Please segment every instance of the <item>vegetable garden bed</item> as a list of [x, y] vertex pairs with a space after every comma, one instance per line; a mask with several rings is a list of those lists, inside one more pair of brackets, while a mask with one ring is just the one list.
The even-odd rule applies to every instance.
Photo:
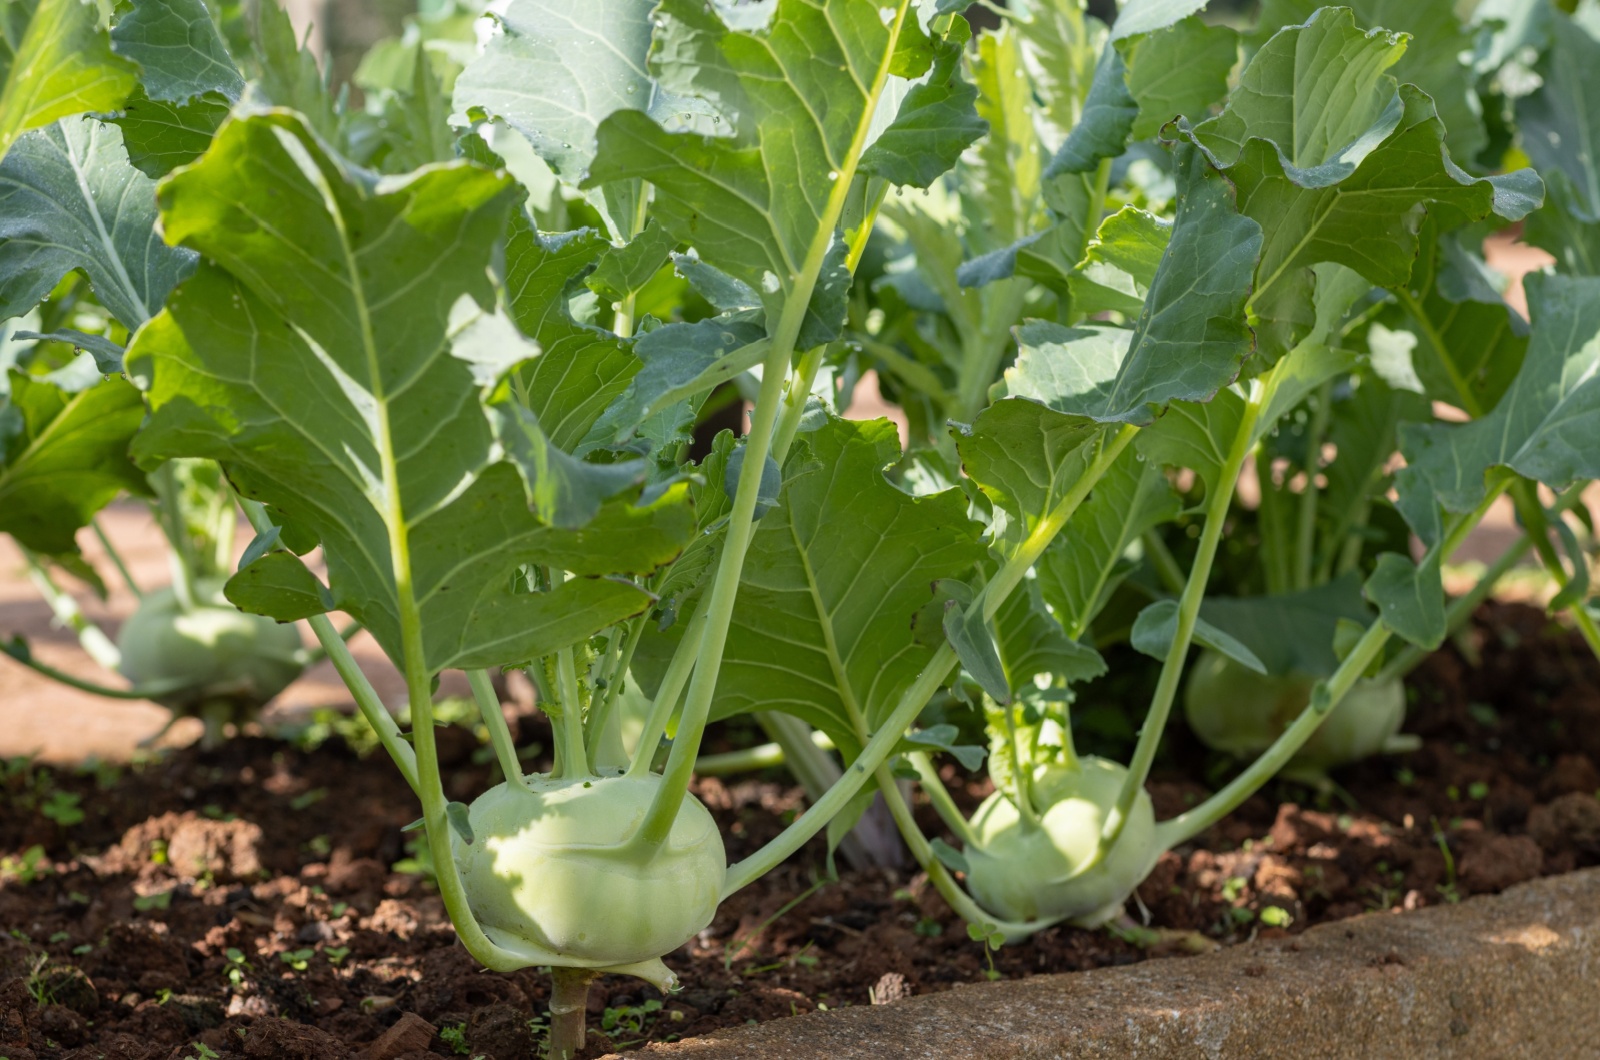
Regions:
[[[523, 1060], [546, 1009], [549, 980], [536, 972], [484, 973], [457, 943], [432, 886], [403, 863], [411, 805], [405, 785], [389, 771], [363, 767], [338, 740], [305, 752], [280, 743], [247, 739], [215, 751], [179, 750], [139, 768], [81, 773], [15, 768], [7, 780], [0, 849], [8, 860], [0, 901], [4, 939], [0, 1054], [16, 1060], [184, 1058], [199, 1041], [223, 1056], [344, 1057], [417, 1018], [428, 1021], [411, 1054]], [[1209, 944], [1295, 936], [1309, 926], [1367, 912], [1443, 905], [1542, 876], [1600, 863], [1600, 668], [1579, 638], [1527, 605], [1489, 605], [1462, 640], [1477, 662], [1449, 647], [1416, 672], [1410, 730], [1425, 739], [1418, 752], [1341, 771], [1337, 780], [1361, 796], [1357, 807], [1328, 802], [1295, 785], [1275, 785], [1192, 845], [1166, 857], [1138, 892], [1154, 928], [1194, 931]], [[986, 981], [991, 958], [925, 882], [911, 874], [845, 872], [826, 884], [819, 842], [724, 906], [708, 930], [668, 960], [688, 989], [666, 997], [635, 979], [607, 976], [592, 993], [590, 1055], [803, 1013], [898, 999]], [[1107, 932], [1058, 927], [992, 953], [993, 968], [1004, 980], [1142, 961], [1153, 951]], [[804, 797], [772, 776], [696, 785], [737, 855], [772, 836]], [[1210, 760], [1180, 729], [1150, 791], [1164, 813], [1203, 790]], [[455, 727], [444, 731], [441, 751], [464, 789], [485, 782], [487, 769], [471, 764], [478, 741]], [[38, 811], [58, 792], [80, 795], [85, 819], [65, 826]], [[43, 989], [55, 1002], [36, 1008], [29, 994]], [[1154, 952], [1187, 952], [1175, 937]]]

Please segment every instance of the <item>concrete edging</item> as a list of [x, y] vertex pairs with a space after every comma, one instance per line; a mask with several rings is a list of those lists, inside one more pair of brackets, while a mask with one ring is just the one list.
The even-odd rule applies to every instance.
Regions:
[[966, 987], [884, 1005], [806, 1014], [643, 1051], [666, 1060], [795, 1060], [821, 1058], [873, 1060], [1128, 1060], [1384, 1058], [1468, 1058], [1472, 1060], [1600, 1058], [1600, 868], [1523, 883], [1499, 895], [1407, 913], [1367, 915], [1316, 927], [1292, 938], [1242, 944], [1208, 955]]

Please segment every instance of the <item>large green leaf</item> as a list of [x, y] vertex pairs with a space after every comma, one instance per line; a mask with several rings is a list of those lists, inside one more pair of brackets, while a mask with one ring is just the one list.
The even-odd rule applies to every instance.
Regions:
[[[517, 469], [501, 459], [471, 366], [451, 354], [447, 330], [453, 307], [465, 296], [494, 305], [487, 267], [516, 195], [508, 178], [460, 163], [430, 168], [404, 178], [376, 178], [333, 157], [296, 115], [274, 111], [225, 124], [204, 159], [162, 184], [162, 223], [169, 238], [199, 249], [206, 261], [136, 338], [128, 363], [148, 384], [152, 418], [136, 443], [141, 457], [200, 456], [219, 460], [243, 494], [266, 502], [322, 541], [334, 601], [369, 628], [393, 659], [403, 659], [402, 616], [415, 607], [427, 670], [515, 663], [572, 643], [648, 606], [650, 597], [629, 581], [592, 576], [647, 572], [677, 554], [694, 529], [679, 486], [646, 507], [615, 498], [582, 530], [559, 529], [533, 510]], [[543, 581], [519, 576], [529, 565], [572, 572], [580, 577]]]
[[1179, 200], [1174, 227], [1133, 330], [1091, 326], [1071, 328], [1034, 321], [1018, 329], [1019, 356], [1005, 377], [1010, 394], [1034, 399], [1058, 411], [1104, 421], [1150, 422], [1155, 408], [1174, 400], [1205, 400], [1236, 377], [1242, 360], [1251, 350], [1252, 336], [1244, 321], [1244, 308], [1263, 235], [1258, 224], [1236, 212], [1230, 188], [1208, 167], [1197, 150], [1181, 145], [1177, 153]]
[[1200, 616], [1244, 644], [1273, 675], [1296, 673], [1323, 678], [1332, 674], [1340, 661], [1335, 651], [1335, 637], [1340, 620], [1369, 625], [1373, 617], [1362, 597], [1359, 580], [1348, 576], [1301, 591], [1248, 598], [1220, 596], [1208, 597], [1202, 604]]
[[702, 109], [696, 101], [679, 98], [661, 89], [646, 69], [652, 33], [651, 5], [637, 0], [515, 0], [500, 18], [499, 30], [480, 55], [458, 77], [454, 91], [454, 108], [465, 114], [475, 109], [501, 119], [527, 137], [538, 154], [564, 179], [575, 184], [585, 177], [595, 152], [596, 129], [607, 116], [621, 109], [639, 110], [657, 121], [670, 122], [687, 107]]
[[1409, 281], [1423, 205], [1446, 227], [1494, 213], [1515, 221], [1541, 202], [1542, 184], [1531, 170], [1476, 180], [1455, 166], [1444, 149], [1444, 128], [1429, 97], [1413, 86], [1397, 84], [1386, 71], [1400, 59], [1405, 45], [1399, 36], [1358, 30], [1348, 9], [1321, 9], [1306, 25], [1280, 31], [1253, 57], [1223, 114], [1193, 128], [1192, 137], [1237, 188], [1239, 210], [1260, 223], [1266, 234], [1251, 305], [1265, 326], [1258, 328], [1263, 350], [1274, 359], [1293, 346], [1311, 325], [1312, 264], [1332, 261], [1356, 270], [1374, 284], [1396, 287]]
[[608, 409], [628, 388], [641, 366], [626, 342], [608, 331], [573, 320], [567, 299], [611, 245], [593, 228], [551, 235], [538, 234], [522, 215], [514, 216], [506, 246], [507, 308], [521, 331], [538, 342], [543, 353], [518, 369], [523, 398], [554, 445], [574, 453]]
[[102, 507], [123, 491], [147, 492], [144, 477], [128, 458], [128, 445], [145, 412], [136, 388], [116, 377], [75, 393], [67, 393], [46, 381], [11, 372], [9, 398], [0, 399], [0, 532], [11, 534], [25, 547], [44, 554], [76, 553], [75, 533]]
[[96, 3], [77, 0], [9, 0], [7, 16], [8, 31], [21, 24], [18, 14], [27, 16], [26, 27], [6, 51], [0, 99], [0, 157], [4, 156], [20, 135], [65, 117], [88, 112], [110, 112], [119, 108], [135, 84], [134, 66], [114, 54], [100, 22], [100, 10]]
[[[1486, 495], [1486, 476], [1502, 467], [1560, 490], [1576, 480], [1600, 477], [1600, 448], [1593, 443], [1600, 434], [1600, 279], [1530, 274], [1526, 281], [1533, 325], [1526, 358], [1516, 379], [1493, 412], [1465, 424], [1402, 425], [1400, 435], [1407, 466], [1395, 477], [1399, 508], [1422, 541], [1431, 547], [1442, 537], [1442, 512], [1466, 512], [1476, 507]], [[1366, 590], [1395, 630], [1420, 645], [1437, 646], [1445, 634], [1439, 555], [1435, 549], [1420, 567], [1393, 553], [1384, 554]]]
[[[1414, 84], [1432, 97], [1448, 132], [1447, 146], [1454, 157], [1465, 160], [1475, 158], [1488, 142], [1474, 86], [1474, 72], [1462, 59], [1473, 51], [1474, 34], [1457, 18], [1452, 0], [1344, 0], [1341, 6], [1352, 9], [1356, 25], [1404, 32], [1411, 35], [1404, 53], [1391, 70], [1397, 81]], [[1317, 0], [1265, 0], [1259, 17], [1256, 41], [1258, 45], [1282, 27], [1305, 23], [1323, 5]]]
[[1104, 603], [1129, 570], [1123, 561], [1131, 546], [1147, 531], [1177, 516], [1182, 504], [1157, 463], [1144, 459], [1130, 448], [1119, 456], [1044, 555], [1036, 569], [1043, 598], [1069, 636], [1081, 638]]
[[1131, 205], [1104, 220], [1069, 282], [1074, 311], [1088, 315], [1110, 310], [1134, 319], [1141, 311], [1172, 233], [1172, 223]]
[[1238, 59], [1238, 33], [1226, 26], [1209, 24], [1194, 16], [1137, 40], [1128, 48], [1127, 85], [1140, 110], [1129, 133], [1136, 141], [1155, 137], [1163, 125], [1181, 115], [1193, 121], [1202, 120], [1210, 106], [1226, 97], [1229, 75]]
[[1600, 478], [1600, 336], [1600, 278], [1573, 278], [1535, 273], [1525, 279], [1533, 326], [1522, 370], [1493, 412], [1464, 424], [1405, 425], [1400, 430], [1407, 466], [1396, 476], [1401, 506], [1413, 528], [1425, 535], [1435, 520], [1427, 513], [1436, 502], [1451, 512], [1467, 512], [1485, 497], [1485, 476], [1492, 468], [1504, 467], [1559, 490], [1580, 479]]
[[1006, 509], [1025, 533], [1049, 512], [1085, 471], [1085, 450], [1105, 429], [1086, 417], [1065, 415], [1028, 399], [1008, 398], [986, 407], [970, 428], [957, 431], [956, 439], [964, 470], [995, 503]]
[[[854, 171], [898, 180], [947, 170], [978, 126], [969, 122], [960, 138], [926, 125], [917, 93], [907, 96], [898, 117], [878, 130], [878, 142], [894, 145], [874, 158], [862, 155], [891, 75], [914, 78], [927, 71], [934, 49], [921, 47], [921, 66], [896, 61], [903, 55], [916, 55], [921, 34], [915, 18], [867, 0], [779, 0], [768, 24], [753, 30], [729, 29], [716, 8], [699, 0], [667, 0], [658, 7], [652, 66], [663, 86], [712, 106], [732, 135], [712, 137], [668, 131], [642, 111], [618, 110], [599, 125], [597, 154], [584, 187], [639, 178], [654, 185], [654, 216], [679, 241], [693, 245], [703, 260], [764, 293], [771, 308], [809, 269], [815, 270], [833, 232], [831, 202]], [[835, 301], [841, 314], [850, 279], [839, 254], [836, 264], [821, 271], [816, 301]]]
[[182, 103], [209, 91], [236, 101], [244, 87], [244, 79], [227, 50], [203, 0], [135, 0], [131, 10], [120, 18], [111, 34], [112, 50], [138, 65], [144, 94], [152, 100]]
[[23, 135], [0, 165], [0, 319], [31, 310], [70, 270], [81, 269], [89, 278], [99, 301], [132, 331], [159, 309], [170, 290], [194, 265], [195, 253], [165, 245], [155, 230], [156, 207], [154, 183], [129, 165], [118, 128], [88, 119], [70, 119]]
[[1554, 23], [1539, 90], [1517, 101], [1516, 112], [1523, 147], [1551, 186], [1553, 203], [1529, 218], [1527, 238], [1556, 256], [1565, 269], [1587, 275], [1600, 274], [1600, 148], [1600, 40], [1557, 12], [1549, 13]]
[[[900, 457], [896, 429], [886, 421], [855, 422], [833, 419], [799, 438], [778, 505], [761, 521], [746, 559], [712, 711], [720, 717], [754, 709], [790, 712], [827, 733], [850, 757], [895, 703], [942, 641], [938, 615], [916, 622], [933, 601], [934, 581], [968, 576], [984, 552], [959, 489], [914, 499], [888, 483], [882, 469]], [[664, 668], [681, 630], [676, 626], [666, 635], [646, 635], [635, 664], [651, 686]]]

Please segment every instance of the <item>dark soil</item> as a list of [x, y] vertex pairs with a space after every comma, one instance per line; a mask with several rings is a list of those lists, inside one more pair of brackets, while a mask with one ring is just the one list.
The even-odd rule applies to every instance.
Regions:
[[[406, 862], [416, 801], [380, 757], [362, 763], [338, 740], [310, 752], [263, 739], [238, 739], [216, 752], [180, 751], [138, 767], [67, 772], [11, 762], [0, 781], [0, 1057], [129, 1060], [233, 1058], [416, 1060], [431, 1056], [534, 1057], [548, 995], [545, 975], [482, 973], [457, 943], [433, 887]], [[686, 986], [665, 999], [635, 979], [605, 978], [592, 990], [591, 1054], [804, 1012], [938, 991], [963, 983], [1132, 962], [1148, 955], [1289, 932], [1356, 913], [1434, 905], [1600, 861], [1600, 668], [1576, 637], [1530, 607], [1491, 604], [1466, 635], [1415, 673], [1408, 730], [1425, 737], [1420, 752], [1359, 765], [1335, 778], [1357, 802], [1276, 785], [1191, 846], [1165, 856], [1138, 894], [1152, 927], [1170, 933], [1144, 949], [1109, 932], [1056, 928], [990, 954], [918, 876], [882, 871], [824, 879], [820, 842], [726, 903], [709, 929], [667, 960]], [[775, 833], [801, 806], [799, 793], [771, 780], [702, 781], [697, 792], [721, 820], [734, 859]], [[1217, 763], [1175, 727], [1165, 773], [1151, 785], [1161, 815], [1176, 813], [1219, 780]], [[485, 757], [464, 729], [441, 732], [452, 797], [468, 799], [490, 779]], [[985, 791], [957, 785], [957, 798], [971, 804]], [[525, 720], [524, 738], [540, 739], [535, 719]]]

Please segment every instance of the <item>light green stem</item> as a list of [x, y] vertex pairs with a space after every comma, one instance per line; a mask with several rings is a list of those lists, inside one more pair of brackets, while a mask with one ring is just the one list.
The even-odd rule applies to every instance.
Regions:
[[774, 741], [735, 751], [701, 755], [696, 759], [695, 772], [702, 776], [724, 776], [751, 772], [786, 765], [788, 757], [783, 747]]
[[926, 752], [911, 752], [905, 756], [918, 774], [919, 783], [942, 822], [966, 847], [978, 846], [975, 833], [955, 802], [933, 764], [931, 757]]
[[133, 700], [153, 700], [168, 693], [188, 687], [190, 682], [185, 678], [177, 678], [155, 684], [125, 688], [115, 688], [82, 679], [37, 660], [22, 646], [17, 650], [12, 650], [8, 645], [0, 644], [0, 652], [41, 675], [65, 686], [107, 698]]
[[101, 629], [84, 615], [75, 598], [57, 586], [40, 560], [30, 551], [24, 550], [24, 556], [30, 579], [49, 605], [57, 623], [66, 628], [71, 629], [84, 649], [97, 664], [113, 672], [120, 672], [121, 652]]
[[1236, 434], [1211, 495], [1206, 498], [1206, 512], [1201, 536], [1185, 589], [1179, 600], [1175, 634], [1163, 663], [1147, 716], [1122, 786], [1102, 830], [1100, 849], [1102, 854], [1116, 843], [1147, 777], [1174, 702], [1235, 485], [1246, 458], [1254, 444], [1255, 425], [1272, 395], [1274, 373], [1269, 370], [1258, 382], [1255, 394], [1247, 401]]
[[[687, 651], [680, 645], [661, 681], [641, 734], [640, 740], [628, 769], [628, 776], [639, 776], [649, 771], [657, 751], [696, 659], [696, 651]], [[693, 644], [697, 649], [708, 613], [709, 598], [702, 598], [689, 621], [684, 637], [684, 644]]]
[[1156, 530], [1148, 530], [1142, 536], [1146, 558], [1150, 560], [1166, 589], [1175, 594], [1181, 593], [1185, 585], [1185, 578], [1182, 570], [1172, 553]]
[[[346, 642], [346, 636], [335, 628], [326, 614], [310, 616], [307, 622], [321, 648], [352, 695], [358, 708], [413, 791], [420, 794], [416, 756], [411, 744], [404, 739], [396, 722], [356, 662]], [[274, 526], [261, 503], [238, 497], [241, 509], [257, 534], [269, 533]]]
[[530, 791], [520, 764], [514, 743], [489, 675], [486, 670], [477, 669], [466, 671], [475, 702], [489, 735], [492, 746], [506, 782]]
[[193, 584], [198, 568], [192, 542], [185, 524], [180, 489], [177, 483], [174, 460], [168, 460], [148, 477], [157, 496], [152, 508], [158, 524], [167, 540], [171, 551], [169, 565], [174, 595], [181, 609], [186, 612], [194, 610], [196, 603]]
[[633, 657], [643, 634], [648, 615], [633, 620], [627, 628], [627, 634], [621, 650], [615, 656], [605, 675], [605, 687], [599, 691], [598, 702], [592, 702], [589, 714], [585, 721], [585, 743], [590, 760], [595, 761], [619, 696], [626, 681]]
[[91, 528], [127, 587], [137, 600], [143, 600], [144, 592], [135, 580], [119, 552], [101, 526], [97, 518], [90, 522]]

